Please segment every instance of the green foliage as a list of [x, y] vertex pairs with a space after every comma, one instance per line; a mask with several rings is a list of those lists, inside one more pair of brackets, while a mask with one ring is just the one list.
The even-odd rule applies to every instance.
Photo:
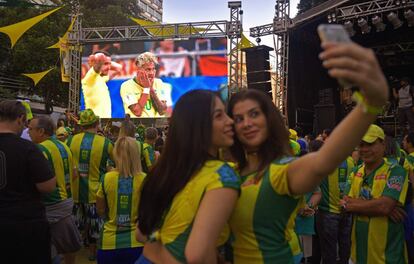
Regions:
[[306, 11], [314, 7], [327, 1], [329, 0], [300, 0], [300, 1], [297, 6], [298, 12], [298, 14], [304, 13]]
[[[71, 8], [77, 0], [60, 0], [64, 7], [41, 21], [25, 33], [11, 50], [10, 45], [10, 41], [6, 34], [0, 33], [0, 74], [4, 74], [20, 80], [27, 81], [28, 85], [33, 88], [33, 93], [51, 101], [55, 105], [66, 107], [68, 100], [68, 83], [61, 83], [59, 53], [59, 49], [45, 49], [56, 43], [61, 36], [65, 33], [70, 23], [70, 18]], [[95, 27], [125, 25], [134, 25], [134, 22], [128, 19], [128, 16], [139, 17], [140, 10], [136, 0], [82, 0], [80, 9], [83, 27]], [[39, 15], [52, 9], [54, 7], [37, 6], [33, 6], [22, 0], [17, 1], [7, 1], [2, 5], [0, 5], [0, 27], [11, 25], [33, 17]], [[22, 73], [32, 73], [44, 71], [56, 66], [56, 69], [47, 74], [35, 87], [29, 78], [21, 76]]]

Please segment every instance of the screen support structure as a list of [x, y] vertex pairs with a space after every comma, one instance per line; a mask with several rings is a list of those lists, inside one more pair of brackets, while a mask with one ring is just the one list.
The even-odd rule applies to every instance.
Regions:
[[215, 21], [183, 23], [163, 24], [147, 26], [124, 26], [93, 28], [83, 28], [81, 15], [79, 9], [79, 5], [72, 10], [72, 16], [75, 20], [74, 27], [69, 33], [70, 80], [69, 85], [69, 95], [68, 110], [77, 113], [79, 109], [81, 80], [80, 81], [81, 69], [81, 54], [83, 45], [89, 43], [102, 43], [121, 42], [134, 40], [149, 41], [153, 41], [167, 39], [179, 39], [223, 37], [227, 37], [230, 41], [229, 66], [229, 93], [232, 94], [241, 84], [239, 61], [239, 53], [240, 39], [242, 32], [241, 20], [239, 14], [243, 13], [240, 8], [242, 8], [229, 5], [231, 12], [231, 18], [230, 22], [225, 20]]
[[290, 17], [290, 0], [276, 0], [275, 9], [275, 17], [274, 15], [273, 23], [250, 28], [250, 36], [257, 38], [268, 35], [275, 35], [275, 47], [276, 69], [276, 91], [274, 101], [275, 104], [287, 121], [287, 99], [288, 77], [289, 37], [288, 30], [292, 23]]

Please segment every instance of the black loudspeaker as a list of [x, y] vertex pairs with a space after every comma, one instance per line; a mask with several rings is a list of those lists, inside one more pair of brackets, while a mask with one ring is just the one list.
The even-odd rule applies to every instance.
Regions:
[[271, 96], [272, 92], [271, 81], [269, 57], [269, 51], [275, 50], [272, 48], [264, 45], [260, 45], [255, 47], [242, 49], [246, 55], [246, 60], [247, 80], [249, 89], [255, 89], [263, 91]]
[[336, 123], [336, 109], [334, 104], [330, 104], [322, 105], [324, 104], [319, 104], [314, 106], [315, 111], [314, 122], [314, 133], [316, 134], [322, 132], [323, 129], [328, 129], [326, 128], [332, 129], [335, 127]]

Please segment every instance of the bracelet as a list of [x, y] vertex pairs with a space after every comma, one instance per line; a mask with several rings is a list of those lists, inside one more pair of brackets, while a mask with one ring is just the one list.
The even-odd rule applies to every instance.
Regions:
[[145, 94], [149, 94], [150, 90], [150, 88], [143, 88], [143, 93]]
[[352, 96], [352, 98], [357, 104], [362, 106], [362, 109], [364, 113], [368, 113], [370, 114], [377, 115], [383, 112], [383, 108], [382, 107], [374, 106], [368, 104], [363, 96], [359, 91], [355, 91]]

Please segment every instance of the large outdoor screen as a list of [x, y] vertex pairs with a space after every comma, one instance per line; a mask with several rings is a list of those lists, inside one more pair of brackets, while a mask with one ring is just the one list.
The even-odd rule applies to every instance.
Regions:
[[[82, 70], [81, 74], [82, 82], [80, 109], [91, 108], [100, 118], [123, 118], [127, 112], [133, 118], [157, 118], [170, 116], [175, 104], [181, 95], [195, 89], [205, 89], [217, 91], [227, 85], [227, 38], [213, 38], [211, 39], [174, 40], [153, 41], [149, 42], [135, 41], [109, 44], [105, 43], [84, 46], [82, 57]], [[141, 95], [147, 91], [137, 76], [139, 68], [135, 64], [136, 57], [145, 52], [150, 52], [156, 56], [157, 65], [153, 87], [159, 99], [168, 108], [161, 113], [157, 111], [155, 100], [149, 95], [141, 114], [133, 110], [134, 105], [138, 103]], [[98, 51], [107, 51], [111, 56], [111, 60], [116, 63], [117, 68], [111, 68], [107, 74], [96, 74], [88, 57]]]

